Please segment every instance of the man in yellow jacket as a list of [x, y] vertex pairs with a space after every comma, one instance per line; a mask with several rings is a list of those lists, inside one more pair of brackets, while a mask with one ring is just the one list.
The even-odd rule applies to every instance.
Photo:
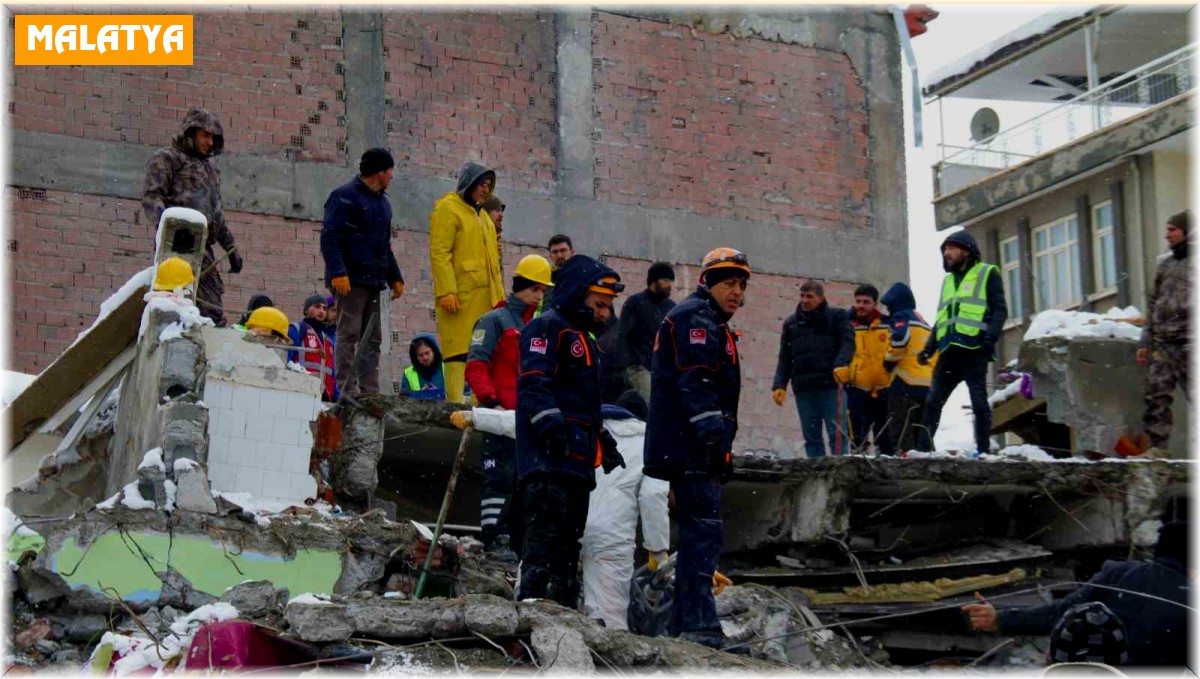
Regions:
[[880, 455], [893, 455], [892, 442], [888, 432], [888, 390], [893, 376], [884, 368], [884, 360], [888, 350], [890, 332], [887, 321], [878, 308], [879, 292], [872, 284], [862, 284], [856, 290], [850, 316], [855, 338], [855, 352], [849, 366], [834, 369], [835, 377], [846, 389], [852, 447], [852, 453], [865, 453], [868, 445], [868, 433], [873, 432], [875, 445]]
[[887, 307], [889, 315], [890, 342], [885, 361], [885, 368], [893, 378], [888, 396], [889, 429], [894, 447], [903, 453], [918, 448], [925, 404], [929, 393], [936, 356], [922, 364], [918, 357], [932, 333], [929, 325], [916, 309], [915, 297], [907, 284], [898, 281], [890, 287], [881, 299], [881, 304]]
[[490, 198], [496, 182], [496, 172], [474, 163], [466, 163], [460, 171], [457, 187], [438, 200], [430, 217], [430, 260], [436, 301], [439, 338], [444, 356], [444, 373], [447, 402], [461, 402], [463, 397], [466, 359], [475, 322], [505, 297], [500, 266], [497, 233], [491, 218], [482, 207]]

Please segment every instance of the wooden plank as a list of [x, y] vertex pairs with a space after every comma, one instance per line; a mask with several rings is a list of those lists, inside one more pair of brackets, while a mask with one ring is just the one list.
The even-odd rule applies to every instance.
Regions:
[[90, 422], [95, 418], [110, 392], [114, 389], [126, 372], [123, 368], [114, 375], [110, 376], [101, 389], [97, 391], [85, 410], [80, 415], [56, 450], [56, 454], [70, 449], [74, 447]]
[[141, 287], [103, 319], [83, 338], [61, 355], [49, 366], [13, 401], [5, 412], [12, 438], [6, 455], [42, 423], [51, 417], [95, 378], [128, 347], [136, 342], [141, 319], [145, 306], [144, 296], [149, 287]]
[[102, 372], [93, 379], [51, 417], [38, 428], [38, 432], [46, 434], [53, 433], [83, 407], [87, 400], [93, 396], [100, 388], [108, 384], [114, 376], [124, 372], [125, 368], [132, 363], [136, 349], [136, 345], [130, 345], [116, 358], [107, 365]]
[[1017, 419], [1025, 415], [1036, 411], [1046, 406], [1045, 398], [1026, 399], [1020, 395], [1016, 395], [992, 408], [992, 426], [989, 434], [994, 435], [1006, 432]]

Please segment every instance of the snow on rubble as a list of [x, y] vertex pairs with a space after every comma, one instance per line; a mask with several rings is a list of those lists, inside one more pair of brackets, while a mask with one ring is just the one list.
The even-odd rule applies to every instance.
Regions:
[[155, 237], [156, 253], [161, 250], [161, 238], [164, 230], [162, 227], [167, 219], [176, 219], [189, 222], [207, 228], [207, 219], [204, 214], [197, 210], [190, 208], [177, 206], [166, 208], [162, 213], [156, 231]]
[[0, 379], [2, 379], [2, 388], [0, 388], [0, 407], [6, 407], [16, 400], [25, 389], [36, 380], [36, 376], [9, 370], [3, 370]]
[[1023, 339], [1027, 341], [1049, 337], [1060, 337], [1068, 339], [1093, 337], [1098, 338], [1113, 338], [1137, 341], [1141, 340], [1142, 328], [1133, 321], [1140, 321], [1142, 314], [1136, 307], [1131, 306], [1126, 308], [1112, 308], [1104, 314], [1076, 311], [1051, 310], [1043, 311], [1034, 317]]
[[84, 337], [104, 319], [133, 295], [135, 291], [143, 287], [152, 287], [156, 267], [152, 266], [134, 275], [118, 290], [101, 304], [99, 314], [92, 324], [78, 335], [71, 346], [78, 344]]
[[143, 336], [147, 328], [152, 311], [157, 310], [176, 314], [180, 320], [168, 325], [160, 334], [160, 341], [166, 341], [179, 335], [197, 325], [215, 327], [215, 323], [210, 319], [202, 316], [198, 307], [190, 300], [184, 297], [170, 293], [147, 293], [145, 297], [147, 304], [142, 316], [138, 337]]
[[104, 633], [92, 654], [88, 665], [94, 669], [97, 664], [106, 669], [110, 662], [114, 676], [121, 676], [153, 670], [156, 675], [162, 673], [165, 668], [169, 671], [183, 663], [183, 657], [200, 627], [207, 622], [222, 622], [239, 618], [240, 612], [233, 606], [224, 601], [200, 607], [170, 624], [170, 633], [157, 642], [142, 631], [129, 635], [109, 631]]
[[146, 452], [142, 460], [137, 469], [143, 469], [156, 468], [165, 473], [166, 469], [162, 456], [162, 448], [155, 448]]

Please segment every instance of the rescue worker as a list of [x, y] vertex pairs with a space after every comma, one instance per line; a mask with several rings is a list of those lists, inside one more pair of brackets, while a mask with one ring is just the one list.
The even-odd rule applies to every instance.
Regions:
[[559, 268], [553, 307], [527, 324], [519, 336], [520, 361], [516, 419], [518, 478], [525, 520], [520, 583], [516, 598], [549, 598], [569, 608], [575, 608], [578, 590], [577, 571], [590, 491], [595, 485], [594, 469], [602, 465], [606, 472], [624, 464], [614, 439], [602, 426], [598, 348], [589, 333], [599, 332], [612, 313], [615, 296], [624, 289], [616, 272], [588, 256], [576, 255]]
[[584, 610], [589, 618], [602, 620], [607, 628], [627, 630], [631, 583], [634, 571], [634, 556], [640, 515], [642, 545], [656, 564], [666, 562], [670, 540], [668, 505], [669, 484], [662, 480], [648, 477], [643, 474], [643, 451], [648, 405], [635, 390], [630, 389], [620, 396], [615, 405], [604, 404], [601, 409], [605, 428], [617, 443], [618, 451], [627, 464], [609, 474], [596, 473], [596, 486], [590, 495], [587, 520], [581, 544]]
[[[549, 261], [538, 255], [528, 255], [517, 264], [512, 282], [512, 290], [508, 297], [475, 323], [466, 366], [466, 380], [480, 407], [513, 410], [517, 407], [517, 384], [519, 360], [518, 342], [521, 331], [532, 318], [548, 287], [552, 287]], [[515, 443], [512, 439], [488, 433], [482, 433], [481, 452], [484, 480], [480, 506], [482, 538], [486, 551], [493, 552], [502, 560], [515, 562], [517, 557], [510, 544], [511, 534], [509, 519], [510, 499], [515, 489], [516, 473]]]
[[322, 400], [328, 402], [336, 401], [336, 389], [333, 370], [334, 366], [333, 344], [325, 332], [325, 313], [327, 306], [324, 295], [310, 295], [305, 301], [302, 310], [302, 319], [297, 323], [289, 325], [288, 333], [291, 343], [302, 349], [288, 353], [287, 360], [298, 364], [311, 374], [317, 375], [322, 381]]
[[648, 402], [650, 398], [650, 366], [654, 338], [663, 319], [676, 304], [670, 297], [675, 279], [675, 272], [670, 263], [660, 261], [652, 264], [647, 271], [647, 286], [645, 290], [629, 297], [622, 308], [617, 347], [617, 356], [620, 365], [625, 368], [626, 383], [635, 390]]
[[1147, 310], [1141, 345], [1137, 352], [1137, 362], [1148, 369], [1143, 385], [1145, 403], [1143, 426], [1152, 457], [1167, 456], [1166, 451], [1173, 426], [1172, 405], [1177, 384], [1187, 399], [1190, 348], [1191, 282], [1191, 265], [1188, 258], [1190, 213], [1185, 211], [1169, 217], [1165, 236], [1171, 252], [1160, 260], [1156, 270], [1152, 289], [1147, 299]]
[[850, 423], [850, 434], [853, 452], [865, 453], [868, 443], [868, 433], [872, 436], [879, 454], [893, 456], [892, 440], [888, 431], [888, 396], [891, 377], [883, 364], [889, 347], [888, 319], [878, 309], [879, 290], [870, 284], [862, 284], [855, 290], [854, 305], [850, 312], [850, 323], [854, 332], [855, 346], [853, 357], [849, 366], [834, 370], [836, 380], [847, 387], [845, 391]]
[[404, 371], [401, 386], [401, 394], [413, 398], [428, 400], [445, 400], [444, 364], [436, 338], [432, 333], [420, 333], [410, 343], [409, 348], [410, 366]]
[[[570, 237], [562, 233], [553, 235], [549, 240], [547, 248], [552, 269], [552, 280], [564, 263], [576, 254]], [[553, 290], [550, 290], [544, 299], [538, 313], [551, 307]]]
[[795, 312], [783, 322], [772, 396], [777, 406], [783, 406], [789, 381], [793, 390], [807, 458], [821, 458], [827, 453], [823, 435], [828, 436], [828, 447], [831, 455], [845, 455], [848, 435], [845, 425], [845, 411], [834, 370], [849, 365], [855, 349], [854, 334], [845, 311], [830, 306], [826, 300], [824, 288], [820, 282], [809, 279], [800, 285], [800, 299]]
[[189, 286], [196, 280], [190, 264], [180, 257], [171, 257], [166, 259], [157, 266], [151, 287], [154, 292], [173, 292]]
[[169, 146], [159, 149], [147, 163], [141, 204], [150, 225], [156, 232], [163, 211], [170, 207], [186, 207], [199, 211], [207, 219], [207, 233], [196, 299], [202, 315], [213, 320], [217, 327], [223, 327], [226, 321], [222, 307], [224, 286], [216, 264], [214, 243], [218, 243], [227, 254], [230, 274], [238, 274], [245, 264], [236, 247], [234, 237], [226, 222], [221, 203], [219, 171], [212, 159], [224, 151], [223, 129], [217, 116], [203, 108], [193, 107], [185, 115], [180, 131]]
[[244, 332], [246, 330], [245, 325], [251, 313], [259, 308], [266, 306], [274, 306], [270, 297], [264, 294], [256, 294], [251, 297], [248, 303], [246, 311], [237, 323], [233, 327]]
[[751, 271], [746, 255], [732, 248], [722, 247], [711, 251], [702, 259], [699, 288], [667, 314], [656, 335], [653, 350], [651, 400], [644, 452], [645, 475], [669, 481], [679, 533], [671, 632], [687, 640], [718, 648], [724, 643], [712, 589], [717, 583], [717, 563], [722, 548], [721, 487], [732, 475], [731, 447], [738, 428], [738, 405], [740, 393], [740, 361], [735, 340], [728, 324], [743, 302]]
[[489, 214], [481, 208], [490, 197], [496, 182], [496, 172], [474, 163], [466, 163], [460, 170], [457, 187], [437, 201], [430, 217], [429, 244], [439, 338], [444, 353], [447, 400], [453, 403], [462, 402], [465, 382], [465, 369], [471, 334], [477, 320], [505, 298], [502, 281], [496, 230]]
[[[382, 321], [376, 323], [370, 337], [362, 337], [372, 317], [380, 314], [380, 291], [390, 289], [390, 300], [398, 299], [404, 293], [404, 279], [391, 247], [392, 227], [392, 210], [386, 194], [394, 173], [394, 161], [389, 151], [382, 148], [372, 148], [364, 152], [360, 160], [358, 176], [331, 192], [325, 203], [320, 242], [320, 247], [325, 266], [325, 283], [335, 295], [338, 312], [337, 332], [334, 344], [337, 391], [354, 397], [362, 393], [379, 394], [379, 359], [382, 340]], [[366, 342], [360, 353], [359, 342]]]
[[942, 245], [943, 267], [947, 274], [944, 279], [934, 330], [917, 360], [923, 364], [930, 362], [935, 352], [940, 353], [925, 408], [920, 448], [927, 451], [934, 451], [934, 439], [945, 402], [960, 382], [966, 382], [973, 410], [976, 445], [975, 457], [990, 451], [991, 412], [987, 392], [988, 363], [994, 360], [994, 346], [1001, 336], [1007, 312], [1001, 274], [996, 266], [982, 262], [980, 249], [974, 237], [965, 230], [948, 235]]
[[887, 399], [890, 438], [895, 449], [903, 452], [916, 449], [936, 356], [923, 365], [916, 358], [926, 345], [931, 332], [928, 324], [916, 308], [915, 298], [909, 286], [901, 281], [891, 285], [880, 301], [888, 309], [889, 317], [887, 324], [890, 331], [888, 348], [883, 367], [893, 376]]
[[289, 323], [285, 314], [277, 308], [266, 306], [253, 311], [247, 320], [245, 338], [252, 341], [267, 342], [289, 342], [288, 331]]

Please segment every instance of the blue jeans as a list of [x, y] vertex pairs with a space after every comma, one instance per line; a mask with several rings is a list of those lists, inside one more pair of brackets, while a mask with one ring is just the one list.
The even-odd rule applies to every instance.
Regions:
[[675, 581], [674, 601], [670, 631], [676, 635], [683, 635], [690, 640], [710, 646], [720, 647], [723, 637], [712, 591], [712, 579], [723, 545], [723, 523], [721, 517], [722, 488], [716, 480], [711, 478], [671, 481], [675, 504], [674, 517], [678, 523], [679, 535]]
[[832, 455], [846, 455], [848, 432], [845, 420], [845, 403], [842, 404], [842, 412], [838, 413], [838, 387], [825, 388], [807, 389], [794, 395], [804, 440], [806, 456], [811, 459], [825, 456], [826, 447], [822, 439], [822, 433], [828, 434], [829, 450], [835, 449], [838, 436], [838, 426], [842, 431], [840, 449], [833, 451]]

